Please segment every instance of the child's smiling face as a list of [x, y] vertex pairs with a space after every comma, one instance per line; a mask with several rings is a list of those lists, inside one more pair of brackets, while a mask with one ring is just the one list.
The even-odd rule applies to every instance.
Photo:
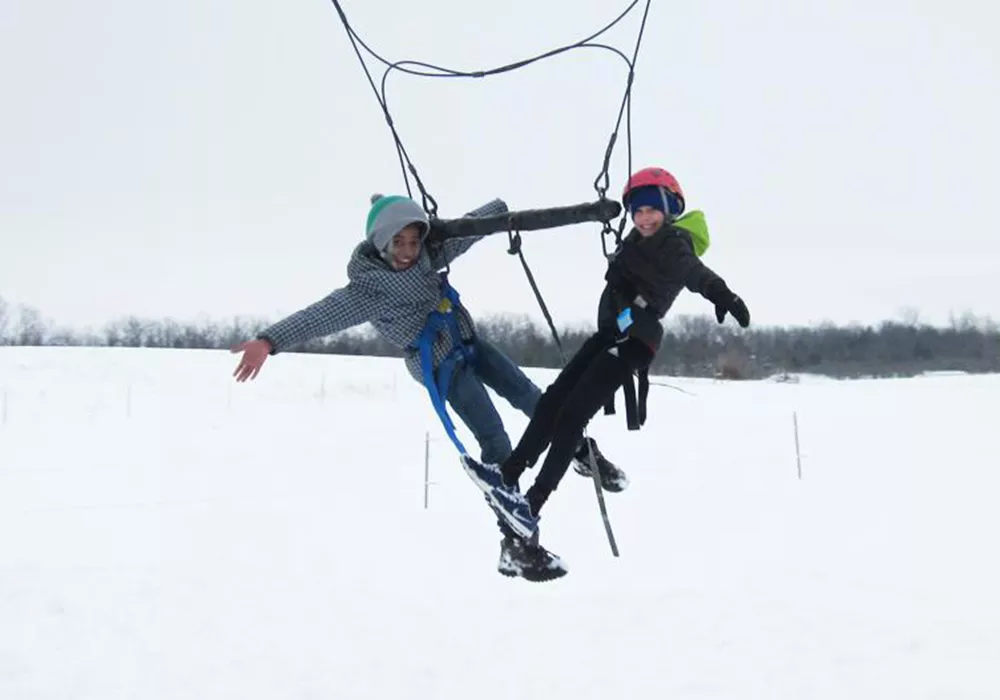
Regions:
[[421, 248], [421, 238], [422, 228], [417, 224], [412, 224], [407, 226], [394, 236], [390, 245], [390, 263], [394, 270], [400, 271], [408, 269], [415, 264], [419, 256]]
[[643, 237], [648, 237], [654, 234], [663, 224], [665, 220], [665, 216], [663, 212], [651, 206], [642, 206], [637, 209], [633, 215], [633, 222], [640, 233]]

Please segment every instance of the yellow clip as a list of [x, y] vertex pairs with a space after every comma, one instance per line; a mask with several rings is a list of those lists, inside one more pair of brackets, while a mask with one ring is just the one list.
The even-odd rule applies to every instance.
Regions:
[[444, 313], [450, 313], [452, 309], [451, 301], [447, 298], [442, 298], [438, 306], [438, 311]]

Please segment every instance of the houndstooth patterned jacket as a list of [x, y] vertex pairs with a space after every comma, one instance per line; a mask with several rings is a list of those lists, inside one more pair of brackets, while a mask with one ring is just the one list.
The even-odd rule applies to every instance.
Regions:
[[[436, 308], [441, 298], [439, 272], [468, 249], [482, 237], [450, 239], [434, 243], [432, 229], [428, 245], [423, 246], [418, 262], [408, 270], [394, 271], [379, 255], [374, 246], [367, 242], [360, 243], [354, 250], [347, 266], [349, 284], [331, 292], [328, 296], [290, 315], [260, 332], [257, 337], [269, 340], [274, 354], [309, 340], [322, 337], [370, 322], [381, 336], [396, 347], [404, 351], [404, 360], [409, 373], [419, 382], [423, 381], [418, 353], [408, 347], [416, 342], [424, 327], [428, 314]], [[452, 348], [453, 342], [446, 330], [438, 333], [433, 346], [435, 369]], [[495, 199], [465, 215], [469, 217], [494, 216], [508, 212], [507, 206], [501, 199]], [[472, 339], [476, 326], [463, 304], [458, 306], [459, 324], [464, 340]]]

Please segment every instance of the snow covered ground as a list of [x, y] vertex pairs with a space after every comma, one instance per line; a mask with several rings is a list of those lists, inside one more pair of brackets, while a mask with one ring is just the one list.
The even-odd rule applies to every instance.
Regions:
[[[590, 481], [570, 472], [542, 515], [542, 540], [571, 567], [568, 577], [539, 585], [496, 573], [499, 538], [492, 515], [461, 467], [423, 392], [395, 359], [284, 355], [271, 358], [256, 382], [237, 386], [230, 377], [237, 358], [227, 352], [119, 349], [0, 348], [0, 697], [4, 700], [274, 700], [451, 698], [834, 700], [1000, 698], [1000, 442], [1000, 376], [938, 376], [901, 380], [726, 383], [672, 378], [651, 390], [647, 427], [627, 433], [623, 415], [597, 417], [590, 428], [607, 455], [629, 472], [631, 487], [606, 499], [622, 556], [611, 556]], [[430, 431], [430, 503], [424, 508], [424, 449]], [[515, 440], [527, 419], [500, 404]], [[799, 422], [803, 478], [797, 476], [792, 412]], [[531, 371], [544, 386], [552, 372]]]

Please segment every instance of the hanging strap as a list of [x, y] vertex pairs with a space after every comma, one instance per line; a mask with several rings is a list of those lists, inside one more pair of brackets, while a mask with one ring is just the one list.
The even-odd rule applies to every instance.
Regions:
[[[462, 338], [458, 318], [460, 297], [448, 281], [446, 275], [441, 274], [441, 300], [437, 308], [430, 313], [415, 346], [409, 346], [419, 352], [423, 382], [428, 392], [434, 408], [440, 419], [448, 436], [462, 456], [467, 455], [467, 450], [457, 436], [454, 425], [447, 411], [446, 402], [452, 377], [459, 362], [472, 360], [474, 353], [473, 346]], [[435, 371], [433, 357], [433, 346], [441, 330], [447, 330], [451, 336], [452, 348]]]
[[[634, 374], [638, 381], [638, 394], [636, 390], [636, 382], [631, 373], [622, 385], [625, 401], [627, 430], [638, 430], [646, 423], [647, 413], [647, 400], [649, 388], [648, 368], [641, 368]], [[612, 415], [616, 414], [615, 403], [615, 395], [612, 394], [604, 406], [604, 415]]]

